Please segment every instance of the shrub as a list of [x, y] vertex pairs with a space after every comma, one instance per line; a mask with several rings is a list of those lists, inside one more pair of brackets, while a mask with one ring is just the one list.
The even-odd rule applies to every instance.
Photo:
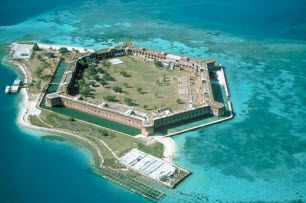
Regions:
[[96, 74], [92, 76], [93, 79], [97, 81], [99, 81], [100, 77], [99, 79], [99, 76]]
[[131, 98], [125, 98], [124, 101], [127, 105], [131, 106], [133, 103]]
[[162, 62], [158, 61], [155, 60], [154, 62], [155, 66], [159, 68], [160, 67], [162, 67]]
[[101, 68], [97, 68], [97, 72], [103, 74], [106, 72]]
[[126, 71], [121, 71], [120, 74], [121, 75], [124, 77], [127, 77], [128, 75]]
[[104, 79], [100, 79], [100, 84], [103, 86], [107, 85], [107, 83]]
[[89, 85], [94, 86], [95, 86], [95, 82], [94, 81], [90, 81], [89, 84]]
[[117, 92], [122, 93], [122, 88], [121, 88], [117, 86], [116, 86], [112, 88], [115, 92]]
[[100, 129], [99, 132], [100, 132], [102, 136], [108, 136], [109, 134], [109, 132], [105, 130]]
[[181, 104], [181, 100], [178, 98], [176, 101], [177, 104]]
[[71, 117], [70, 118], [69, 116], [68, 121], [72, 121], [70, 122], [75, 121], [75, 119]]
[[138, 89], [137, 87], [137, 92], [140, 93], [141, 93], [142, 89], [140, 86]]
[[107, 101], [111, 102], [115, 102], [116, 101], [116, 97], [114, 96], [106, 96], [103, 98]]
[[35, 87], [38, 89], [40, 89], [41, 84], [41, 80], [39, 80], [35, 83]]
[[112, 76], [108, 73], [105, 73], [102, 78], [107, 81], [113, 81], [114, 79], [115, 78], [111, 77]]
[[36, 44], [38, 43], [34, 43], [33, 50], [35, 51], [39, 51], [40, 49], [38, 45]]
[[54, 53], [52, 52], [48, 52], [43, 55], [47, 56], [49, 58], [54, 58]]
[[68, 53], [68, 49], [66, 47], [62, 47], [58, 50], [59, 52], [59, 53], [63, 55], [64, 54]]
[[146, 109], [148, 108], [148, 105], [143, 105], [143, 108]]

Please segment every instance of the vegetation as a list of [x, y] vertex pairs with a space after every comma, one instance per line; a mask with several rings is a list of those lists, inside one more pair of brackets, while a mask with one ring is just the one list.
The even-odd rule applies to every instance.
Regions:
[[104, 99], [109, 102], [115, 102], [116, 101], [116, 97], [114, 96], [105, 96]]
[[122, 88], [118, 87], [119, 86], [114, 86], [112, 89], [117, 93], [122, 93], [123, 92]]
[[[160, 106], [160, 104], [164, 104], [168, 106], [173, 110], [181, 109], [183, 105], [177, 103], [175, 99], [179, 97], [176, 77], [185, 75], [194, 77], [194, 73], [187, 71], [178, 71], [174, 70], [172, 71], [165, 69], [157, 69], [153, 62], [130, 56], [125, 56], [120, 58], [125, 63], [121, 64], [108, 66], [106, 64], [108, 60], [104, 60], [99, 63], [96, 68], [93, 64], [88, 64], [88, 68], [84, 68], [84, 79], [87, 83], [92, 80], [96, 80], [94, 75], [99, 75], [99, 86], [91, 87], [96, 99], [107, 101], [103, 98], [107, 95], [112, 96], [116, 96], [116, 101], [125, 105], [124, 98], [127, 97], [132, 98], [134, 103], [134, 109], [141, 111], [149, 111], [149, 109], [144, 109], [143, 106], [147, 105], [151, 107], [155, 105]], [[127, 74], [127, 75], [131, 75], [134, 77], [122, 77]], [[122, 92], [117, 88], [118, 87], [122, 88]], [[119, 90], [114, 91], [113, 87]], [[119, 92], [125, 94], [116, 94]]]
[[121, 71], [120, 74], [121, 75], [124, 77], [128, 77], [128, 75], [126, 71]]
[[100, 79], [99, 83], [103, 86], [107, 85], [108, 84], [104, 79]]
[[52, 52], [48, 52], [44, 54], [44, 55], [50, 59], [50, 58], [54, 58], [54, 53]]
[[68, 120], [69, 121], [73, 122], [74, 120], [75, 122], [75, 119], [71, 117], [69, 117]]
[[142, 93], [142, 88], [140, 86], [138, 89], [137, 87], [137, 92], [140, 93]]
[[162, 67], [162, 62], [155, 60], [154, 61], [154, 65], [159, 68]]
[[39, 77], [43, 74], [41, 73], [45, 70], [41, 67], [38, 67], [35, 71], [35, 73], [34, 71], [35, 76]]
[[179, 98], [175, 101], [179, 104], [181, 104], [181, 100]]
[[128, 105], [131, 106], [133, 104], [133, 100], [130, 98], [124, 98], [124, 102]]
[[38, 89], [42, 88], [41, 87], [41, 80], [39, 80], [35, 83], [35, 87]]
[[66, 47], [62, 47], [58, 50], [59, 52], [59, 53], [63, 55], [69, 52], [67, 48]]
[[39, 51], [40, 49], [38, 45], [36, 44], [38, 43], [34, 43], [33, 48], [34, 51]]
[[146, 111], [148, 107], [148, 105], [143, 105], [143, 107]]

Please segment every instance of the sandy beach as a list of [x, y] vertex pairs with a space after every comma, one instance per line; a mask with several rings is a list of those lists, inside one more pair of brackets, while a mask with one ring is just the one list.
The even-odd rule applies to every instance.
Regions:
[[[38, 105], [43, 94], [32, 95], [34, 96], [30, 99], [27, 90], [24, 88], [20, 90], [21, 95], [22, 93], [23, 100], [18, 118], [18, 124], [31, 128], [44, 131], [70, 135], [83, 141], [91, 145], [97, 152], [101, 160], [101, 165], [104, 160], [102, 155], [97, 145], [91, 141], [76, 134], [71, 133], [63, 130], [58, 130], [34, 126], [30, 123], [29, 118], [30, 115], [40, 115], [41, 111]], [[153, 139], [163, 144], [164, 148], [163, 159], [171, 163], [175, 152], [175, 145], [174, 140], [170, 137], [152, 136], [147, 139]], [[13, 61], [9, 62], [18, 66], [25, 76], [24, 82], [31, 80], [31, 76], [25, 64]], [[104, 144], [114, 155], [114, 152], [102, 141], [103, 146]], [[63, 46], [57, 46], [58, 48]]]
[[174, 140], [170, 137], [154, 136], [152, 136], [153, 139], [163, 144], [164, 148], [164, 152], [163, 154], [164, 158], [163, 159], [169, 162], [172, 162], [176, 147], [175, 144]]
[[62, 47], [66, 47], [69, 51], [77, 50], [82, 53], [87, 52], [87, 51], [94, 52], [94, 50], [92, 49], [88, 49], [80, 47], [69, 46], [61, 45], [56, 45], [44, 44], [38, 43], [36, 44], [40, 47], [38, 48], [45, 49], [50, 49], [50, 47], [53, 49], [57, 50]]

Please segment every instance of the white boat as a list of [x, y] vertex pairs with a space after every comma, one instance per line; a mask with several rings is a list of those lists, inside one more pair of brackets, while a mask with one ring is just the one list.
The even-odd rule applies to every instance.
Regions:
[[10, 93], [11, 86], [10, 88], [10, 86], [6, 86], [5, 92], [6, 94]]

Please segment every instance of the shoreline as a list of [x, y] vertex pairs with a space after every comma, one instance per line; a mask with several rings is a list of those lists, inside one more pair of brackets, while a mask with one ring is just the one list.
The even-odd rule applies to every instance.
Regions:
[[55, 45], [49, 44], [37, 43], [38, 47], [41, 49], [49, 49], [51, 47], [53, 49], [57, 50], [62, 47], [66, 47], [69, 51], [77, 50], [82, 53], [87, 52], [87, 51], [94, 52], [94, 50], [93, 49], [89, 49], [81, 47], [70, 46], [62, 45]]
[[[22, 103], [18, 115], [17, 124], [24, 126], [28, 128], [55, 133], [61, 136], [61, 134], [65, 134], [81, 140], [92, 146], [98, 154], [101, 161], [100, 167], [102, 165], [104, 160], [102, 155], [96, 144], [87, 139], [70, 132], [67, 132], [64, 130], [53, 129], [36, 126], [31, 124], [29, 120], [29, 115], [39, 116], [41, 112], [41, 109], [37, 107], [41, 97], [41, 94], [35, 95], [31, 95], [36, 99], [32, 101], [29, 97], [28, 91], [24, 88], [19, 91], [22, 95]], [[163, 144], [164, 150], [163, 155], [163, 159], [169, 162], [172, 162], [175, 152], [176, 147], [173, 138], [165, 138], [157, 136], [153, 136], [147, 138], [152, 139]], [[25, 76], [25, 82], [29, 81], [31, 77], [26, 65], [22, 63], [12, 60], [8, 60], [9, 63], [17, 66]]]

